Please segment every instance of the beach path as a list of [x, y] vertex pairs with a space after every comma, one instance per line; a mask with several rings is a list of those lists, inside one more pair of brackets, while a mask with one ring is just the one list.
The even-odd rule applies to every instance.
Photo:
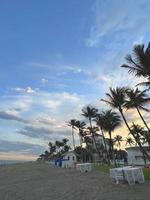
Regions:
[[29, 163], [9, 165], [0, 167], [0, 200], [145, 200], [150, 198], [150, 182], [145, 182], [147, 183], [141, 185], [137, 184], [133, 186], [130, 186], [126, 184], [121, 184], [117, 185], [111, 182], [109, 175], [96, 171], [91, 172], [87, 173], [81, 173], [73, 169], [64, 169], [55, 167], [48, 164], [41, 164], [34, 162]]

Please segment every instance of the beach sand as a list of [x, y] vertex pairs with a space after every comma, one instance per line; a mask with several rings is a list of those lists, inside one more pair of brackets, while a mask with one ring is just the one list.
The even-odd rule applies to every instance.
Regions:
[[150, 182], [145, 182], [147, 183], [141, 185], [137, 184], [133, 186], [130, 186], [126, 184], [121, 184], [117, 185], [111, 182], [109, 175], [96, 171], [91, 172], [87, 173], [81, 173], [78, 171], [71, 169], [64, 169], [55, 167], [48, 164], [44, 164], [33, 162], [29, 163], [19, 164], [4, 166], [0, 166], [0, 200], [146, 200], [150, 198]]

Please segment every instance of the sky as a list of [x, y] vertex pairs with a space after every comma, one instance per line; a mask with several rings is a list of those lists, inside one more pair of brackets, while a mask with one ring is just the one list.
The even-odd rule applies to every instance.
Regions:
[[[147, 45], [149, 41], [150, 13], [150, 2], [147, 0], [124, 0], [123, 3], [119, 0], [54, 0], [21, 0], [7, 0], [1, 1], [0, 12], [0, 72], [0, 159], [15, 159], [30, 160], [35, 159], [48, 148], [48, 142], [53, 141], [67, 137], [70, 141], [71, 146], [71, 130], [66, 124], [69, 120], [74, 118], [82, 120], [81, 110], [84, 106], [89, 105], [96, 106], [99, 110], [108, 109], [105, 104], [100, 101], [101, 98], [105, 98], [105, 93], [109, 91], [109, 87], [124, 86], [133, 86], [140, 81], [127, 73], [127, 71], [119, 66], [124, 63], [126, 54], [131, 53], [134, 45], [143, 43]], [[126, 114], [129, 120], [133, 121], [140, 122], [138, 116], [133, 109]], [[120, 133], [124, 138], [127, 134], [127, 130], [122, 123], [122, 127], [117, 130], [115, 134]], [[79, 143], [77, 134], [75, 134], [76, 144]], [[148, 113], [143, 113], [148, 121]]]

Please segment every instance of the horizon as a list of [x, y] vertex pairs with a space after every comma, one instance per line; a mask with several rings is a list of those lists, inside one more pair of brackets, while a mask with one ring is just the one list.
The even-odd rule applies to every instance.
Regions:
[[[71, 132], [70, 128], [66, 126], [66, 122], [73, 118], [84, 120], [81, 114], [81, 109], [87, 105], [92, 105], [101, 110], [107, 109], [111, 108], [99, 100], [105, 97], [105, 93], [109, 91], [109, 87], [124, 86], [134, 87], [140, 80], [131, 75], [124, 69], [120, 67], [125, 61], [125, 56], [132, 52], [134, 44], [143, 44], [147, 46], [150, 40], [149, 33], [150, 4], [148, 0], [126, 0], [123, 4], [118, 0], [111, 1], [91, 0], [75, 0], [52, 1], [46, 0], [43, 2], [35, 0], [29, 1], [8, 1], [1, 2], [0, 13], [1, 23], [0, 52], [1, 56], [0, 63], [1, 72], [0, 77], [0, 90], [1, 94], [0, 99], [0, 159], [3, 158], [34, 159], [48, 148], [48, 142], [58, 140], [64, 138], [68, 138], [72, 146]], [[138, 115], [135, 110], [129, 110], [125, 114], [129, 121], [143, 125]], [[115, 130], [113, 135], [121, 134], [125, 139], [128, 132], [123, 122], [122, 126]], [[142, 112], [149, 125], [149, 113]], [[77, 133], [75, 139], [76, 144], [80, 144]]]

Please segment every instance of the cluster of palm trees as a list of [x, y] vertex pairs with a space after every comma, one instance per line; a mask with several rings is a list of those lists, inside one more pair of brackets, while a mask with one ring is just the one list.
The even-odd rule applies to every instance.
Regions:
[[[116, 134], [116, 137], [112, 138], [112, 133], [123, 121], [128, 129], [129, 135], [126, 140], [126, 144], [132, 145], [134, 144], [138, 145], [143, 155], [144, 160], [146, 163], [146, 158], [150, 159], [150, 156], [144, 147], [145, 144], [150, 147], [150, 129], [141, 111], [147, 112], [149, 111], [145, 106], [149, 104], [150, 100], [148, 93], [150, 88], [150, 43], [145, 50], [143, 44], [141, 45], [136, 45], [133, 50], [133, 55], [127, 55], [126, 58], [127, 64], [120, 66], [129, 70], [127, 71], [136, 75], [134, 76], [146, 78], [146, 80], [136, 85], [135, 89], [127, 87], [122, 87], [110, 88], [108, 93], [106, 93], [106, 99], [100, 99], [104, 102], [109, 105], [111, 109], [99, 112], [96, 108], [89, 106], [82, 109], [82, 114], [88, 121], [88, 127], [85, 122], [73, 119], [67, 124], [72, 127], [73, 146], [75, 150], [74, 130], [78, 130], [78, 133], [80, 137], [80, 146], [84, 142], [88, 147], [88, 140], [92, 139], [94, 146], [100, 158], [102, 154], [96, 140], [96, 136], [99, 130], [103, 138], [103, 148], [105, 152], [106, 158], [109, 163], [114, 156], [114, 142], [119, 149], [121, 148], [121, 143], [123, 140], [122, 136]], [[129, 120], [126, 116], [126, 112], [130, 109], [135, 109], [139, 116], [139, 118], [143, 124], [142, 126], [135, 124], [134, 120]], [[142, 91], [137, 87], [138, 85], [143, 86], [148, 88]], [[105, 136], [106, 131], [109, 136], [109, 140]], [[108, 140], [109, 142], [109, 150], [107, 147]]]
[[[95, 151], [99, 154], [99, 159], [102, 159], [108, 162], [113, 158], [113, 149], [114, 143], [117, 143], [122, 141], [122, 137], [117, 137], [117, 135], [114, 141], [112, 138], [112, 133], [120, 124], [121, 126], [121, 119], [119, 115], [115, 112], [111, 110], [102, 111], [100, 114], [97, 109], [91, 106], [88, 106], [84, 108], [83, 107], [81, 115], [88, 119], [88, 123], [87, 126], [85, 122], [73, 119], [68, 122], [68, 125], [72, 127], [72, 132], [74, 148], [75, 150], [74, 135], [74, 130], [78, 130], [78, 134], [80, 138], [80, 145], [81, 147], [84, 142], [86, 144], [86, 148], [91, 151]], [[103, 142], [96, 141], [99, 135], [101, 135], [103, 139]], [[107, 131], [109, 135], [109, 139], [105, 138], [105, 134]], [[108, 150], [108, 146], [109, 144], [109, 148]]]
[[72, 148], [67, 144], [69, 140], [66, 138], [62, 139], [61, 141], [57, 140], [54, 142], [49, 142], [48, 144], [49, 150], [47, 150], [42, 154], [39, 156], [39, 159], [47, 160], [57, 158], [59, 158], [65, 153], [67, 152]]

